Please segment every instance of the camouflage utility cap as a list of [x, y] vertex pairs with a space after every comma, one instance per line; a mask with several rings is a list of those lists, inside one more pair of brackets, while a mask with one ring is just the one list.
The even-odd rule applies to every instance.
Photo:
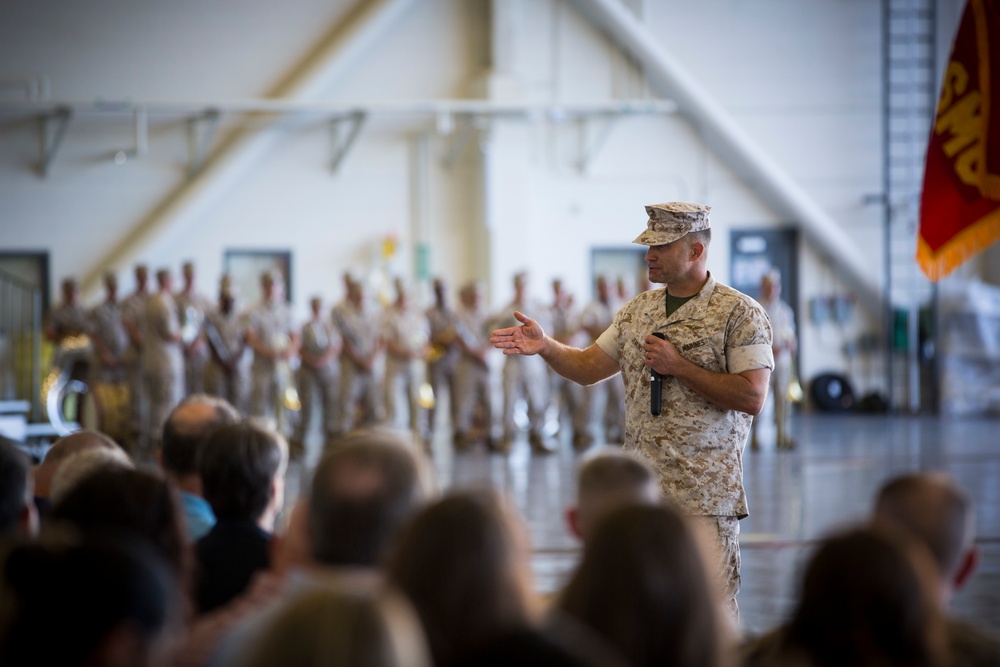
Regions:
[[645, 206], [648, 216], [647, 229], [635, 239], [633, 243], [650, 246], [662, 245], [674, 242], [689, 233], [710, 228], [710, 223], [708, 214], [712, 207], [695, 203], [685, 202], [671, 202], [662, 204], [651, 205]]

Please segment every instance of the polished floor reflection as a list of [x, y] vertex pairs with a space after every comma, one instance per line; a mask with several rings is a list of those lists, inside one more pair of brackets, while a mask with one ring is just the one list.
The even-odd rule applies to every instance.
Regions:
[[[751, 515], [741, 523], [743, 589], [739, 599], [745, 631], [764, 630], [782, 621], [793, 598], [798, 570], [815, 540], [831, 530], [864, 519], [878, 486], [890, 476], [912, 470], [945, 470], [975, 499], [978, 519], [977, 541], [984, 553], [979, 570], [954, 602], [954, 613], [1000, 630], [1000, 420], [807, 414], [795, 417], [793, 432], [800, 446], [792, 451], [763, 450], [745, 453], [745, 479]], [[557, 588], [578, 559], [578, 546], [566, 530], [562, 515], [574, 492], [574, 468], [577, 456], [565, 441], [554, 456], [533, 456], [526, 442], [520, 440], [507, 457], [476, 450], [454, 455], [444, 432], [434, 442], [434, 462], [442, 488], [491, 485], [510, 494], [529, 523], [535, 551], [534, 564], [538, 586], [546, 591]]]

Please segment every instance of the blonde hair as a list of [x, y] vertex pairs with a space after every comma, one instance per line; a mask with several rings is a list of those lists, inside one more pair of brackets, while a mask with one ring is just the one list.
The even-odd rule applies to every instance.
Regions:
[[279, 608], [236, 663], [242, 667], [267, 667], [278, 664], [291, 664], [306, 667], [352, 667], [356, 665], [371, 667], [431, 667], [419, 621], [409, 605], [400, 595], [387, 591], [375, 594], [340, 585], [325, 584], [313, 587], [295, 596]]

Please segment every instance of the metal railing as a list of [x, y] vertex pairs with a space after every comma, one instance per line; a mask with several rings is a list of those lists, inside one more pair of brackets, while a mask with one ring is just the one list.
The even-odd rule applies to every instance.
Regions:
[[29, 400], [31, 404], [30, 419], [36, 421], [41, 418], [42, 410], [40, 395], [42, 356], [42, 329], [43, 303], [41, 289], [0, 270], [0, 400]]

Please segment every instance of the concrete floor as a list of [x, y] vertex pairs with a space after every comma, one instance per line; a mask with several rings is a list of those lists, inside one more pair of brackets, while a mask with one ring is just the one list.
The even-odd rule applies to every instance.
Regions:
[[[741, 523], [743, 589], [739, 597], [744, 632], [762, 631], [782, 622], [792, 603], [799, 569], [815, 540], [833, 529], [863, 519], [881, 482], [904, 471], [943, 470], [951, 474], [976, 502], [978, 518], [978, 543], [984, 553], [980, 569], [954, 602], [953, 612], [1000, 631], [1000, 420], [893, 417], [865, 415], [802, 414], [795, 417], [792, 431], [800, 446], [793, 451], [762, 450], [745, 454], [745, 480], [751, 515]], [[565, 441], [554, 456], [533, 456], [526, 442], [521, 438], [507, 457], [492, 455], [481, 449], [453, 455], [445, 431], [433, 443], [435, 468], [442, 488], [490, 485], [509, 493], [528, 521], [533, 542], [536, 583], [543, 590], [557, 589], [579, 557], [578, 545], [565, 529], [563, 513], [574, 492], [574, 467], [577, 456]]]

